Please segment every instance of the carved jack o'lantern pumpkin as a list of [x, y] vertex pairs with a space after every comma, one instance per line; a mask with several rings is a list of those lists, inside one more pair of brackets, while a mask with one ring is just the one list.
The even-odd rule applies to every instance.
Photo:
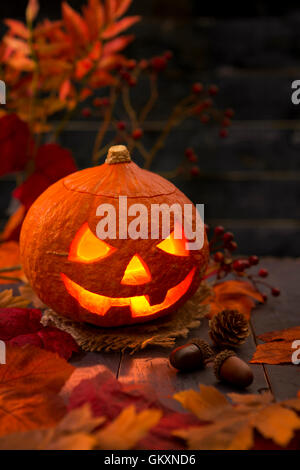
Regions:
[[105, 163], [100, 166], [83, 170], [68, 176], [51, 186], [37, 199], [28, 212], [22, 228], [20, 246], [23, 267], [31, 285], [41, 300], [57, 312], [74, 320], [87, 322], [101, 326], [118, 326], [148, 321], [177, 309], [182, 304], [196, 291], [208, 261], [208, 246], [206, 236], [201, 250], [188, 250], [184, 233], [181, 239], [174, 237], [175, 221], [171, 222], [169, 235], [165, 238], [154, 239], [150, 236], [144, 239], [121, 238], [118, 228], [116, 237], [101, 239], [97, 236], [97, 226], [99, 219], [97, 212], [98, 205], [109, 204], [115, 207], [117, 219], [119, 215], [119, 196], [127, 196], [128, 205], [135, 203], [143, 204], [150, 212], [152, 204], [178, 204], [183, 208], [185, 204], [193, 204], [173, 184], [158, 175], [142, 169], [131, 161], [128, 150], [123, 146], [111, 147]]

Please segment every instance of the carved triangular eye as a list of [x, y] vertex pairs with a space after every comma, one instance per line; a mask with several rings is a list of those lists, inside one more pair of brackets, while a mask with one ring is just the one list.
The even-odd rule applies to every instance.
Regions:
[[75, 236], [71, 244], [68, 259], [72, 261], [87, 263], [93, 262], [104, 258], [112, 254], [116, 249], [104, 241], [96, 237], [92, 232], [86, 222], [79, 230]]
[[157, 249], [158, 248], [168, 253], [177, 256], [189, 256], [189, 252], [186, 248], [186, 240], [182, 229], [181, 228], [182, 235], [183, 236], [179, 239], [174, 238], [174, 231], [164, 240], [157, 245]]

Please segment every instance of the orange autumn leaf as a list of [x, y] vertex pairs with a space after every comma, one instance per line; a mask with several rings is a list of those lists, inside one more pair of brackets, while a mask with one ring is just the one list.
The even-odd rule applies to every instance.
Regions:
[[58, 394], [65, 383], [75, 369], [56, 354], [32, 346], [18, 347], [7, 345], [6, 352], [6, 364], [0, 365], [0, 436], [33, 429], [51, 427], [61, 420], [65, 413], [65, 408], [63, 400]]
[[8, 242], [2, 243], [0, 245], [0, 272], [2, 268], [2, 272], [0, 274], [0, 284], [4, 284], [16, 282], [24, 277], [24, 273], [21, 269], [13, 270], [7, 270], [10, 268], [19, 266], [20, 264], [19, 244], [13, 240]]
[[262, 295], [258, 292], [250, 282], [235, 280], [229, 280], [217, 284], [213, 286], [213, 294], [206, 299], [204, 303], [210, 305], [210, 310], [209, 317], [211, 317], [225, 309], [235, 309], [239, 311], [249, 320], [251, 312], [255, 305], [254, 299], [260, 302], [264, 302]]
[[201, 385], [200, 391], [186, 390], [179, 393], [174, 396], [185, 408], [195, 414], [199, 420], [199, 426], [176, 430], [172, 433], [187, 442], [188, 449], [195, 450], [246, 450], [255, 448], [257, 431], [265, 439], [270, 439], [278, 446], [286, 448], [300, 428], [300, 419], [297, 414], [300, 404], [299, 398], [275, 404], [272, 396], [269, 392], [257, 395], [232, 393], [228, 395], [231, 403], [218, 391], [213, 387]]
[[132, 2], [132, 0], [120, 0], [118, 3], [118, 5], [115, 13], [115, 17], [117, 18], [123, 15], [128, 9]]
[[26, 20], [30, 23], [32, 23], [36, 17], [38, 13], [39, 9], [39, 4], [38, 0], [29, 0], [28, 5], [26, 9]]
[[88, 42], [89, 38], [89, 32], [86, 24], [82, 17], [71, 7], [66, 2], [62, 2], [62, 13], [65, 26], [72, 39], [75, 43], [84, 44]]
[[140, 16], [131, 16], [133, 17], [128, 17], [124, 18], [118, 22], [108, 26], [103, 32], [101, 36], [105, 39], [109, 39], [119, 34], [133, 25], [137, 22], [140, 21]]
[[280, 364], [293, 362], [293, 353], [297, 354], [296, 348], [293, 345], [294, 341], [299, 341], [300, 346], [300, 325], [295, 327], [289, 328], [283, 330], [270, 332], [257, 336], [261, 340], [265, 343], [257, 345], [254, 355], [250, 362], [253, 363]]

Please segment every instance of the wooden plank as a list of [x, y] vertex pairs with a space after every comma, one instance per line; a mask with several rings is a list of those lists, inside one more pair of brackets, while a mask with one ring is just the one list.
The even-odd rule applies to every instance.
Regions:
[[[252, 316], [252, 324], [256, 336], [269, 331], [277, 330], [300, 325], [300, 312], [299, 308], [300, 302], [300, 292], [299, 288], [300, 270], [300, 259], [293, 259], [289, 258], [284, 259], [266, 258], [261, 260], [261, 265], [267, 268], [270, 273], [269, 283], [281, 289], [281, 296], [277, 298], [269, 297], [268, 302], [263, 307], [258, 307]], [[265, 365], [265, 369], [273, 392], [276, 399], [281, 400], [294, 397], [300, 388], [300, 375], [299, 366], [293, 365]]]
[[[192, 388], [197, 390], [200, 384], [214, 385], [225, 394], [233, 391], [243, 393], [259, 393], [264, 390], [268, 390], [268, 384], [265, 378], [263, 367], [259, 365], [251, 365], [255, 378], [253, 384], [244, 392], [223, 383], [218, 382], [215, 378], [211, 367], [207, 367], [206, 369], [187, 373], [177, 372], [169, 363], [168, 358], [170, 351], [162, 348], [148, 349], [132, 356], [128, 355], [124, 355], [122, 359], [119, 374], [119, 380], [125, 383], [134, 383], [138, 382], [153, 388], [153, 394], [165, 404], [175, 409], [182, 409], [179, 405], [170, 398], [175, 392]], [[255, 349], [253, 337], [249, 337], [247, 341], [239, 350], [239, 354], [246, 362], [250, 359]], [[209, 341], [208, 332], [208, 320], [204, 319], [200, 327], [189, 334], [189, 338], [198, 337]], [[186, 343], [188, 340], [178, 340], [176, 346]]]

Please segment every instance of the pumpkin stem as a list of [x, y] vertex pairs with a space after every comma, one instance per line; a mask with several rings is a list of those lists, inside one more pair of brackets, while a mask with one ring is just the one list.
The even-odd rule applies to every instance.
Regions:
[[107, 156], [105, 163], [109, 164], [113, 164], [131, 162], [131, 159], [130, 154], [126, 146], [122, 145], [116, 145], [109, 148]]

